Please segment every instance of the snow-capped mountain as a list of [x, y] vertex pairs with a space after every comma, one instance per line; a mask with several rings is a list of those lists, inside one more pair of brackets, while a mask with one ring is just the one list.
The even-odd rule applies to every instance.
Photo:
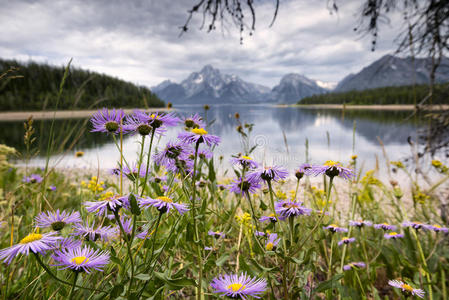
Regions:
[[205, 65], [199, 72], [193, 72], [184, 80], [179, 84], [167, 80], [152, 89], [161, 99], [175, 103], [257, 103], [266, 101], [270, 91], [270, 88], [260, 85], [247, 82], [234, 75], [223, 74], [218, 70], [209, 65]]
[[[362, 90], [390, 86], [400, 86], [418, 84], [428, 84], [430, 76], [431, 58], [424, 59], [416, 58], [414, 64], [411, 57], [402, 58], [390, 55], [386, 55], [364, 68], [358, 74], [350, 74], [340, 81], [335, 90], [337, 92], [341, 92], [353, 90]], [[449, 82], [449, 58], [443, 58], [436, 72], [435, 77], [436, 82]]]
[[279, 84], [272, 89], [271, 96], [272, 99], [279, 103], [285, 103], [289, 104], [297, 102], [303, 98], [317, 94], [321, 94], [329, 91], [319, 86], [317, 82], [302, 75], [293, 73], [291, 73], [284, 76], [281, 80]]

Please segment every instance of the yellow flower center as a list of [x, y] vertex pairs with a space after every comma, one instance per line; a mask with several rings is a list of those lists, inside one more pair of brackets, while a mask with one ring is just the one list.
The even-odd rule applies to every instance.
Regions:
[[239, 283], [234, 283], [227, 286], [228, 290], [232, 290], [232, 292], [236, 292], [242, 289], [244, 289], [247, 287]]
[[270, 217], [275, 217], [275, 214], [273, 213], [268, 216]]
[[324, 165], [325, 166], [330, 166], [328, 167], [339, 165], [340, 163], [336, 161], [329, 160], [325, 162]]
[[274, 245], [272, 242], [268, 242], [270, 243], [267, 243], [266, 248], [266, 250], [271, 251], [273, 249]]
[[158, 115], [156, 116], [155, 114], [151, 114], [150, 117], [150, 118], [154, 119], [154, 118], [158, 119], [161, 117]]
[[84, 256], [77, 256], [72, 259], [72, 263], [74, 263], [78, 265], [81, 265], [83, 263], [87, 263], [89, 260], [90, 259]]
[[248, 156], [242, 156], [241, 158], [245, 159], [246, 160], [250, 160], [252, 159]]
[[390, 232], [389, 235], [392, 236], [397, 235], [397, 232]]
[[407, 291], [410, 292], [412, 292], [414, 289], [409, 285], [404, 283], [404, 284], [401, 285], [401, 289], [402, 288]]
[[205, 135], [209, 133], [203, 128], [197, 128], [190, 130], [195, 134], [200, 135], [202, 135], [200, 136]]
[[334, 224], [330, 224], [329, 227], [338, 227], [338, 225]]
[[342, 238], [343, 242], [344, 240], [348, 240], [350, 238], [348, 237], [344, 237]]
[[432, 226], [438, 228], [439, 228], [440, 230], [441, 226], [436, 224]]
[[43, 235], [42, 234], [32, 233], [22, 239], [19, 243], [21, 244], [25, 244], [29, 243], [42, 239]]
[[298, 204], [294, 203], [287, 203], [282, 206], [285, 208], [290, 208], [288, 209], [293, 208], [297, 208], [299, 207]]
[[162, 197], [157, 197], [158, 200], [160, 200], [164, 202], [171, 203], [173, 202], [171, 198], [164, 196], [160, 196]]
[[389, 224], [387, 223], [382, 223], [382, 225], [389, 226]]

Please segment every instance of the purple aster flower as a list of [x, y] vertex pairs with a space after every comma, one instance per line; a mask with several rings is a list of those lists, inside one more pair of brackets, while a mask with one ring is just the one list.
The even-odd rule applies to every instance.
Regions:
[[66, 211], [61, 211], [58, 209], [54, 212], [49, 211], [40, 213], [39, 215], [35, 217], [35, 226], [41, 228], [52, 227], [53, 230], [58, 231], [62, 230], [67, 224], [72, 223], [78, 223], [82, 222], [79, 212], [75, 211], [70, 213]]
[[219, 238], [223, 238], [225, 237], [225, 233], [224, 232], [216, 231], [209, 230], [208, 233], [208, 235], [212, 236], [218, 239]]
[[210, 135], [204, 128], [195, 128], [188, 132], [182, 132], [178, 135], [178, 139], [179, 139], [183, 142], [189, 144], [196, 144], [205, 143], [207, 146], [212, 147], [213, 145], [217, 146], [220, 142], [220, 138], [219, 137], [214, 135]]
[[56, 242], [51, 250], [62, 250], [79, 247], [82, 245], [82, 241], [73, 239], [73, 238], [68, 237], [66, 238], [62, 238], [58, 240]]
[[[90, 132], [100, 132], [116, 134], [120, 134], [120, 125], [123, 121], [125, 115], [124, 111], [120, 109], [116, 110], [117, 109], [108, 110], [107, 108], [103, 108], [97, 112], [92, 116], [91, 121], [93, 128]], [[124, 126], [122, 126], [122, 130], [124, 134], [128, 132], [127, 128]]]
[[258, 167], [258, 163], [253, 160], [252, 159], [251, 157], [247, 156], [243, 155], [245, 156], [233, 157], [231, 158], [230, 162], [234, 165], [239, 165], [245, 168], [253, 169]]
[[259, 220], [260, 222], [269, 221], [273, 223], [276, 223], [277, 222], [277, 218], [275, 214], [271, 214], [268, 216], [262, 216]]
[[[213, 157], [213, 153], [210, 150], [206, 149], [199, 149], [198, 152], [198, 158], [205, 160], [207, 159], [211, 159]], [[192, 149], [191, 155], [195, 156], [194, 155], [194, 152]]]
[[268, 235], [268, 239], [266, 242], [265, 247], [267, 251], [275, 251], [279, 242], [280, 242], [280, 237], [278, 240], [278, 235], [275, 233], [273, 233]]
[[211, 283], [211, 287], [213, 288], [215, 293], [219, 293], [223, 296], [226, 296], [232, 298], [236, 298], [247, 299], [248, 296], [251, 296], [255, 298], [260, 298], [259, 296], [264, 293], [267, 287], [267, 281], [263, 279], [252, 278], [246, 275], [246, 273], [239, 274], [241, 275], [235, 274], [227, 275], [229, 274], [222, 275], [215, 277]]
[[87, 223], [85, 224], [74, 224], [74, 230], [73, 235], [82, 237], [86, 239], [86, 240], [95, 241], [99, 239], [103, 241], [108, 241], [112, 239], [117, 236], [119, 232], [117, 227], [105, 226], [107, 227], [99, 227], [95, 228], [95, 222], [90, 227]]
[[84, 248], [79, 247], [75, 248], [71, 248], [63, 250], [56, 250], [52, 256], [56, 263], [53, 265], [63, 267], [60, 269], [70, 269], [74, 271], [90, 273], [92, 269], [99, 271], [103, 271], [103, 267], [109, 263], [109, 253], [98, 250], [94, 250], [87, 246], [82, 247]]
[[257, 179], [253, 177], [247, 176], [245, 176], [245, 179], [240, 178], [237, 180], [235, 180], [229, 185], [227, 187], [230, 191], [243, 196], [247, 193], [256, 193], [259, 188], [261, 187]]
[[193, 170], [194, 160], [190, 159], [188, 155], [181, 155], [175, 160], [166, 165], [166, 169], [174, 173], [188, 174], [192, 174]]
[[361, 228], [365, 226], [372, 226], [372, 222], [368, 221], [360, 220], [356, 220], [358, 221], [349, 221], [349, 226], [355, 226]]
[[39, 253], [42, 254], [46, 252], [44, 251], [50, 250], [54, 247], [55, 243], [62, 237], [56, 236], [58, 232], [52, 232], [43, 234], [36, 233], [32, 233], [21, 239], [19, 243], [10, 247], [0, 250], [0, 260], [2, 260], [9, 265], [13, 258], [20, 254], [18, 253], [28, 255], [30, 251], [35, 254]]
[[38, 174], [32, 174], [29, 176], [24, 176], [22, 181], [25, 183], [41, 183], [43, 181], [43, 177]]
[[310, 164], [306, 163], [302, 164], [295, 170], [295, 176], [299, 181], [305, 174], [306, 176], [310, 175], [310, 170], [311, 172], [312, 167]]
[[347, 271], [352, 269], [365, 268], [366, 266], [367, 265], [363, 262], [352, 262], [348, 264], [343, 266], [343, 270]]
[[327, 176], [332, 177], [338, 176], [343, 178], [349, 180], [354, 177], [355, 177], [354, 171], [351, 169], [343, 167], [339, 162], [331, 161], [327, 161], [322, 165], [316, 165], [311, 167], [308, 171], [310, 175], [316, 176], [322, 174], [326, 174]]
[[96, 215], [101, 216], [101, 215], [105, 215], [106, 216], [108, 212], [108, 210], [113, 211], [111, 212], [117, 211], [122, 207], [129, 207], [129, 203], [128, 196], [113, 195], [113, 196], [107, 198], [103, 200], [94, 201], [87, 201], [82, 204], [86, 207], [86, 210], [91, 213], [96, 212], [97, 212]]
[[[132, 117], [128, 120], [127, 120], [129, 128], [136, 131], [140, 133], [140, 134], [148, 132], [147, 135], [152, 131], [147, 128], [143, 128], [145, 124], [151, 126], [152, 130], [155, 130], [155, 134], [163, 134], [166, 130], [167, 127], [172, 127], [177, 125], [180, 120], [171, 113], [165, 114], [167, 113], [162, 113], [158, 112], [154, 113], [150, 113], [144, 112], [140, 110], [135, 110]], [[139, 127], [141, 129], [139, 132]]]
[[143, 164], [141, 164], [139, 172], [139, 167], [135, 161], [132, 165], [131, 170], [128, 166], [124, 166], [122, 172], [123, 170], [123, 174], [131, 180], [133, 181], [137, 178], [144, 178], [146, 173], [146, 166]]
[[325, 227], [323, 227], [324, 230], [328, 230], [332, 232], [332, 233], [339, 232], [348, 232], [348, 229], [339, 227], [335, 224], [331, 224]]
[[284, 200], [286, 201], [282, 201], [276, 202], [275, 206], [275, 210], [278, 215], [280, 215], [279, 219], [284, 220], [289, 217], [292, 217], [302, 215], [310, 215], [312, 211], [312, 210], [303, 206], [302, 207], [302, 202], [297, 202], [289, 200]]
[[347, 244], [355, 242], [356, 239], [354, 238], [344, 237], [338, 242], [338, 246], [340, 246], [344, 244], [347, 245]]
[[183, 120], [182, 120], [187, 130], [198, 128], [204, 128], [206, 125], [202, 118], [202, 117], [197, 114], [195, 114], [189, 117], [183, 118]]
[[391, 225], [387, 223], [383, 223], [379, 224], [374, 224], [374, 228], [377, 229], [382, 229], [386, 231], [387, 230], [396, 230], [396, 226], [395, 225]]
[[288, 171], [285, 169], [281, 167], [277, 166], [266, 166], [262, 168], [260, 168], [249, 174], [248, 175], [248, 176], [256, 179], [256, 180], [260, 180], [261, 179], [265, 181], [277, 181], [281, 179], [285, 179], [288, 175]]
[[402, 234], [400, 234], [396, 232], [389, 232], [391, 233], [386, 233], [384, 236], [384, 238], [389, 239], [393, 239], [402, 238], [405, 236]]
[[257, 236], [265, 236], [265, 233], [261, 231], [256, 231], [255, 234]]
[[163, 165], [167, 167], [169, 165], [174, 163], [178, 157], [179, 157], [184, 154], [188, 153], [186, 144], [181, 142], [168, 142], [164, 148], [163, 150], [155, 152], [157, 153], [153, 155], [154, 162], [158, 165]]
[[427, 225], [420, 222], [411, 222], [405, 221], [407, 222], [403, 222], [402, 225], [404, 227], [411, 227], [416, 230], [418, 230], [426, 227]]
[[188, 211], [189, 210], [185, 204], [179, 203], [175, 203], [171, 198], [164, 196], [160, 196], [162, 197], [157, 197], [156, 199], [148, 198], [150, 197], [140, 199], [139, 202], [140, 206], [143, 208], [147, 207], [152, 206], [156, 208], [162, 213], [169, 212], [171, 208], [172, 209], [175, 208], [181, 215]]
[[127, 117], [125, 123], [124, 123], [127, 129], [134, 134], [137, 133], [143, 136], [149, 135], [152, 132], [153, 128], [149, 123], [149, 119], [146, 114], [140, 111], [135, 111], [133, 114]]
[[428, 230], [432, 230], [436, 232], [441, 232], [448, 233], [449, 231], [449, 229], [445, 227], [440, 226], [440, 225], [435, 224], [433, 225], [426, 225], [424, 228]]
[[401, 289], [403, 294], [407, 296], [412, 296], [410, 295], [421, 297], [419, 298], [424, 298], [424, 294], [425, 294], [424, 290], [420, 289], [415, 289], [411, 286], [410, 285], [398, 280], [389, 280], [388, 284], [393, 287]]
[[208, 251], [212, 251], [216, 250], [212, 247], [205, 246], [204, 249], [204, 250]]
[[55, 185], [50, 185], [48, 188], [49, 191], [56, 191], [56, 189], [57, 189]]

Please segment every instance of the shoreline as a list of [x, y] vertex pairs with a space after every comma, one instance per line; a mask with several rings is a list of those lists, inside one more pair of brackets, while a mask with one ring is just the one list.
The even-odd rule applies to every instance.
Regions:
[[[395, 104], [389, 105], [355, 105], [333, 104], [289, 104], [291, 105], [286, 104], [284, 105], [280, 104], [275, 107], [291, 107], [309, 109], [333, 109], [342, 110], [346, 109], [351, 110], [414, 110], [416, 106], [412, 105], [399, 105]], [[432, 111], [449, 110], [449, 105], [443, 104], [436, 105], [426, 106], [422, 107], [421, 110]]]
[[[57, 119], [68, 119], [85, 118], [90, 117], [99, 110], [97, 109], [93, 110], [71, 110], [49, 111], [0, 111], [0, 121], [26, 121], [31, 115], [33, 118], [33, 120], [50, 120], [54, 118]], [[158, 111], [156, 112], [174, 110], [173, 108], [169, 109], [165, 107], [158, 108], [153, 108], [144, 109], [142, 110]], [[127, 114], [132, 113], [136, 108], [130, 109], [123, 109]]]

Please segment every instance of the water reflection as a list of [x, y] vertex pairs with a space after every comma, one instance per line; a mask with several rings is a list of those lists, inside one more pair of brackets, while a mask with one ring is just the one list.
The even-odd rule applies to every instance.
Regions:
[[[209, 121], [214, 120], [209, 131], [220, 136], [223, 142], [215, 151], [216, 155], [224, 155], [226, 163], [231, 154], [237, 153], [242, 149], [239, 136], [235, 129], [237, 125], [234, 115], [238, 112], [242, 122], [256, 124], [250, 138], [252, 144], [258, 145], [253, 155], [256, 160], [271, 164], [280, 164], [292, 169], [306, 160], [306, 138], [309, 144], [308, 155], [311, 162], [319, 163], [329, 159], [347, 162], [351, 154], [355, 154], [370, 167], [374, 166], [376, 156], [383, 156], [378, 139], [383, 141], [390, 159], [398, 159], [411, 153], [406, 141], [409, 136], [415, 136], [422, 123], [415, 120], [404, 121], [410, 112], [392, 111], [358, 111], [320, 110], [266, 106], [225, 105], [211, 107], [206, 116]], [[101, 168], [113, 168], [120, 157], [111, 138], [102, 134], [89, 132], [89, 128], [82, 125], [88, 123], [86, 118], [79, 120], [59, 120], [55, 123], [59, 140], [66, 140], [65, 147], [75, 140], [76, 144], [74, 150], [65, 155], [60, 154], [53, 157], [54, 162], [58, 161], [60, 166], [69, 166], [96, 168], [101, 160]], [[0, 142], [23, 150], [23, 122], [0, 122], [1, 135]], [[48, 134], [51, 121], [36, 121], [35, 124], [40, 148], [44, 149], [48, 141]], [[137, 157], [139, 136], [125, 137], [124, 143], [128, 160], [133, 162]], [[204, 115], [203, 106], [178, 106], [176, 113], [183, 115], [199, 112]], [[156, 143], [161, 147], [169, 140], [175, 139], [180, 127], [169, 131]], [[75, 149], [84, 151], [86, 156], [77, 160], [73, 155]], [[43, 156], [31, 160], [34, 165], [44, 165]], [[73, 128], [77, 129], [67, 138], [67, 131]], [[79, 141], [74, 139], [77, 134], [81, 135]], [[356, 127], [355, 134], [353, 137], [354, 122]]]

